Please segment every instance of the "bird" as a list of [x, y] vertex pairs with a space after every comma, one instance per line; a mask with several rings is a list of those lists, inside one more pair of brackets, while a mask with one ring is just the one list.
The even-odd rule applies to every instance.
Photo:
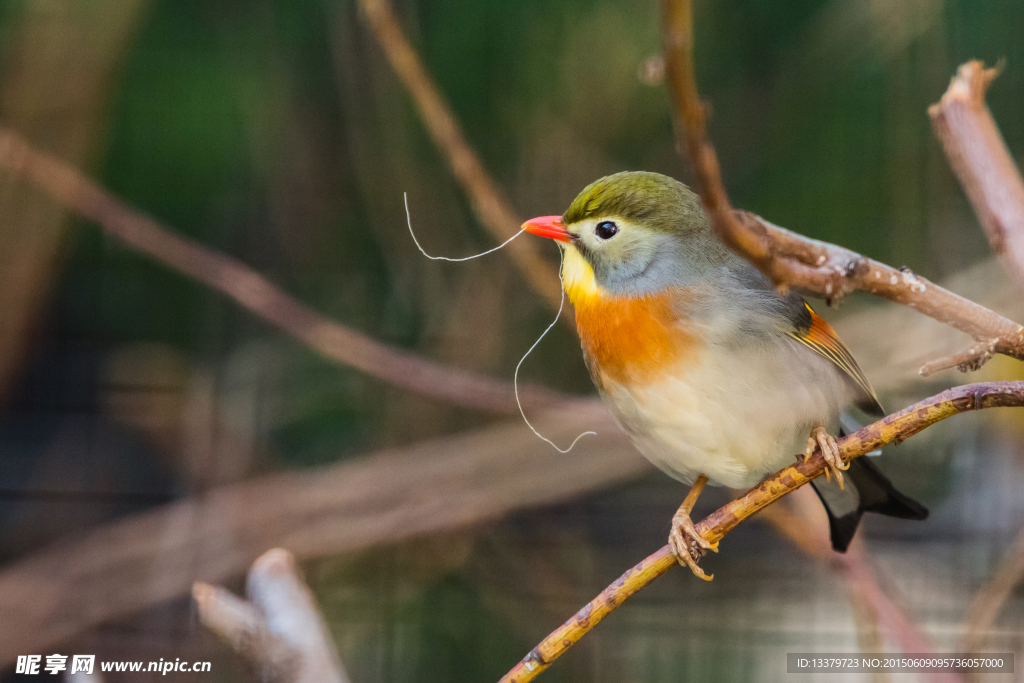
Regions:
[[833, 434], [841, 434], [840, 418], [851, 404], [871, 416], [885, 415], [878, 398], [853, 356], [834, 331], [797, 292], [779, 293], [762, 273], [719, 241], [698, 196], [681, 182], [656, 172], [626, 171], [603, 177], [584, 188], [561, 216], [542, 216], [523, 223], [523, 231], [555, 240], [562, 250], [561, 281], [573, 308], [584, 359], [592, 380], [613, 418], [638, 451], [666, 474], [692, 487], [672, 519], [669, 544], [678, 561], [704, 580], [711, 580], [694, 559], [718, 547], [700, 536], [689, 515], [705, 484], [738, 488], [753, 487], [767, 475], [820, 448], [826, 464], [825, 479], [812, 482], [828, 513], [832, 548], [845, 553], [865, 511], [906, 519], [924, 519], [929, 511], [900, 492], [866, 456], [844, 464]]

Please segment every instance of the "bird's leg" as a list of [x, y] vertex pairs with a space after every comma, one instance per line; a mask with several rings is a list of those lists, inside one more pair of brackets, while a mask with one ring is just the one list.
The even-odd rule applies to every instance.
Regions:
[[825, 475], [827, 480], [831, 482], [831, 476], [835, 476], [836, 481], [840, 488], [844, 489], [844, 479], [841, 471], [849, 469], [849, 465], [841, 459], [838, 447], [835, 438], [830, 435], [822, 425], [818, 424], [811, 430], [804, 456], [805, 461], [811, 456], [816, 448], [820, 447], [826, 464]]
[[703, 555], [707, 549], [718, 552], [718, 543], [713, 544], [701, 537], [694, 525], [689, 514], [708, 480], [707, 476], [701, 475], [694, 483], [680, 507], [673, 517], [669, 539], [669, 545], [679, 563], [690, 568], [693, 573], [700, 578], [709, 581], [713, 579], [713, 575], [706, 575], [696, 563], [691, 552], [691, 543], [697, 552]]

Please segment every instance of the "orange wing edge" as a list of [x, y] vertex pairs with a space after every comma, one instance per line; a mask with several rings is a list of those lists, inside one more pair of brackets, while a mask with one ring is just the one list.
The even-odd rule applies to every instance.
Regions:
[[877, 396], [852, 354], [829, 324], [814, 312], [805, 301], [804, 305], [808, 315], [800, 317], [795, 331], [789, 333], [790, 337], [824, 357], [841, 369], [862, 395], [855, 404], [869, 414], [881, 416], [885, 414]]

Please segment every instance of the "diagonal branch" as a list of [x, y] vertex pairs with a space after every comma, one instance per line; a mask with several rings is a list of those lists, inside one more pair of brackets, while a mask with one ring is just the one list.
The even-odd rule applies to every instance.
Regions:
[[[241, 262], [179, 235], [129, 207], [68, 164], [33, 148], [22, 137], [0, 126], [0, 166], [33, 182], [59, 203], [101, 226], [105, 233], [178, 272], [226, 295], [251, 312], [310, 347], [328, 360], [352, 367], [384, 381], [420, 394], [468, 408], [503, 413], [519, 412], [511, 384], [467, 371], [438, 364], [413, 354], [385, 345], [358, 331], [332, 321], [297, 300]], [[540, 387], [524, 387], [519, 394], [528, 401], [548, 404], [570, 398]]]
[[[854, 290], [860, 290], [909, 306], [922, 313], [971, 335], [977, 343], [986, 345], [994, 352], [1024, 360], [1024, 327], [905, 270], [898, 270], [841, 247], [803, 237], [778, 227], [752, 214], [733, 211], [722, 182], [717, 156], [707, 136], [705, 107], [699, 99], [694, 72], [692, 10], [689, 0], [663, 0], [666, 75], [675, 107], [675, 117], [682, 153], [690, 160], [702, 200], [722, 241], [768, 276], [778, 289], [797, 288], [830, 301], [835, 300]], [[944, 367], [964, 364], [961, 359], [950, 359]], [[930, 373], [940, 369], [939, 364], [929, 364]]]
[[[837, 442], [842, 459], [848, 461], [891, 443], [899, 443], [935, 423], [959, 413], [995, 407], [1024, 406], [1024, 381], [968, 384], [951, 389], [917, 403], [861, 429]], [[533, 679], [623, 602], [676, 565], [677, 561], [667, 544], [628, 570], [593, 600], [547, 637], [504, 677], [500, 683], [525, 683]], [[819, 449], [811, 458], [779, 471], [743, 496], [722, 507], [695, 526], [699, 534], [712, 543], [718, 542], [742, 521], [824, 473], [825, 465]], [[700, 556], [694, 551], [694, 559], [699, 561]]]
[[[457, 120], [424, 66], [421, 59], [404, 33], [388, 0], [360, 0], [360, 5], [377, 40], [394, 70], [411, 95], [432, 138], [447, 160], [452, 172], [467, 194], [479, 221], [500, 244], [518, 232], [523, 221], [517, 217], [467, 141]], [[518, 240], [507, 246], [513, 260], [531, 287], [556, 309], [560, 306], [561, 294], [549, 264], [540, 257], [534, 242]]]
[[941, 99], [928, 110], [936, 134], [985, 231], [993, 251], [1020, 289], [1024, 292], [1024, 181], [985, 102], [985, 92], [998, 73], [998, 69], [985, 69], [981, 61], [970, 61], [961, 65]]

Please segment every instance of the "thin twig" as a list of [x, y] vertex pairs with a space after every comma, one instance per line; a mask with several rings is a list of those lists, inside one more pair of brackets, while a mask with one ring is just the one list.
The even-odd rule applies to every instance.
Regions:
[[[891, 443], [899, 443], [937, 422], [959, 413], [993, 407], [1024, 406], [1024, 381], [969, 384], [954, 388], [915, 404], [861, 429], [838, 442], [841, 457], [847, 461]], [[524, 683], [533, 679], [612, 611], [635, 593], [678, 564], [670, 548], [667, 544], [626, 572], [562, 626], [550, 634], [502, 679], [500, 683]], [[825, 465], [819, 449], [811, 458], [779, 471], [741, 497], [724, 506], [696, 525], [697, 532], [708, 542], [717, 543], [742, 521], [824, 473]], [[694, 559], [699, 561], [700, 555], [694, 551]]]
[[985, 102], [985, 92], [998, 73], [998, 69], [985, 69], [981, 61], [970, 61], [960, 66], [940, 101], [928, 109], [936, 135], [939, 139], [950, 163], [967, 195], [995, 253], [1020, 290], [1024, 292], [1024, 181]]
[[978, 341], [963, 351], [925, 363], [918, 371], [921, 376], [926, 377], [945, 369], [956, 367], [962, 372], [976, 371], [992, 357], [994, 351], [995, 341]]
[[707, 136], [705, 109], [698, 96], [693, 61], [692, 9], [689, 0], [663, 0], [666, 74], [675, 107], [675, 120], [684, 155], [691, 163], [702, 200], [722, 241], [766, 274], [779, 290], [795, 288], [831, 301], [855, 290], [861, 290], [909, 306], [922, 313], [971, 335], [976, 342], [991, 343], [993, 351], [1024, 361], [1024, 326], [944, 289], [906, 270], [895, 269], [838, 246], [800, 236], [748, 213], [732, 210], [722, 182], [717, 156]]
[[[800, 254], [799, 260], [786, 260], [797, 277], [788, 281], [793, 286], [829, 298], [834, 298], [854, 290], [860, 290], [899, 303], [972, 336], [977, 341], [992, 346], [993, 351], [1024, 360], [1024, 326], [911, 272], [905, 268], [897, 269], [838, 246], [801, 236], [771, 223], [753, 214], [739, 211], [734, 213], [742, 223], [762, 227], [770, 237], [772, 245], [787, 254]], [[810, 274], [811, 280], [801, 279], [800, 272]], [[811, 286], [812, 282], [820, 282], [822, 289]], [[813, 263], [818, 265], [812, 268], [805, 263]]]
[[[881, 305], [868, 307], [859, 312], [849, 313], [836, 321], [836, 331], [851, 349], [856, 349], [858, 361], [881, 395], [911, 391], [919, 383], [921, 364], [932, 359], [954, 355], [963, 349], [964, 342], [962, 333], [927, 316], [908, 316], [905, 308], [889, 301]], [[1024, 300], [994, 258], [988, 258], [939, 284], [1007, 317], [1024, 320]], [[879, 334], [886, 330], [899, 330], [899, 334]], [[956, 378], [951, 374], [946, 376], [951, 383]], [[921, 397], [913, 395], [907, 402]]]
[[[454, 175], [468, 196], [477, 218], [499, 244], [518, 232], [523, 221], [516, 215], [466, 139], [456, 118], [424, 66], [421, 59], [404, 33], [388, 0], [360, 0], [360, 5], [377, 40], [394, 70], [411, 95], [434, 142], [445, 156]], [[518, 240], [508, 245], [506, 249], [530, 286], [554, 308], [559, 307], [561, 296], [551, 265], [541, 258], [534, 241]]]
[[[438, 364], [410, 353], [387, 346], [360, 332], [335, 322], [309, 308], [239, 261], [180, 236], [126, 205], [69, 165], [54, 157], [34, 149], [22, 137], [0, 126], [0, 166], [31, 180], [59, 203], [99, 225], [105, 232], [164, 265], [226, 295], [251, 312], [302, 342], [329, 360], [352, 367], [399, 387], [456, 405], [474, 409], [515, 414], [518, 409], [511, 384], [467, 371]], [[549, 404], [570, 398], [550, 390], [532, 386], [520, 388], [520, 395], [529, 402]]]

